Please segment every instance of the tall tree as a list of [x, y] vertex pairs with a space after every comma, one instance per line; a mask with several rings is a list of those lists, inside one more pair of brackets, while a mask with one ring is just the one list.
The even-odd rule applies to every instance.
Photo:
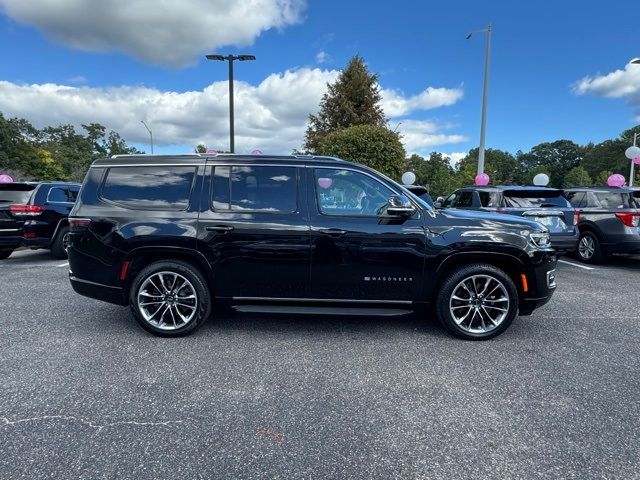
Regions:
[[563, 185], [561, 185], [565, 188], [580, 186], [587, 186], [592, 184], [592, 180], [585, 168], [581, 166], [577, 166], [566, 172], [568, 173], [564, 176]]
[[416, 184], [428, 186], [431, 197], [435, 197], [447, 195], [460, 186], [458, 178], [455, 171], [451, 165], [448, 158], [441, 153], [436, 152], [432, 152], [428, 158], [424, 158], [416, 154], [411, 155], [405, 162], [405, 170], [413, 172], [416, 176]]
[[[520, 166], [517, 160], [511, 153], [497, 149], [487, 149], [485, 153], [485, 172], [489, 175], [492, 184], [513, 184], [518, 182], [521, 172]], [[458, 168], [461, 178], [463, 184], [472, 184], [476, 175], [479, 152], [479, 148], [474, 148], [460, 161]]]
[[521, 154], [518, 158], [525, 172], [530, 172], [539, 167], [541, 167], [549, 172], [551, 186], [559, 187], [562, 186], [563, 180], [567, 172], [581, 163], [583, 151], [580, 146], [569, 140], [558, 140], [553, 142], [540, 144], [532, 148], [530, 152]]
[[387, 120], [381, 106], [381, 96], [377, 81], [377, 75], [369, 71], [362, 57], [356, 55], [340, 73], [335, 82], [327, 85], [327, 91], [322, 98], [318, 115], [309, 115], [309, 124], [306, 132], [304, 149], [310, 153], [317, 153], [324, 137], [337, 130], [357, 125], [386, 126]]

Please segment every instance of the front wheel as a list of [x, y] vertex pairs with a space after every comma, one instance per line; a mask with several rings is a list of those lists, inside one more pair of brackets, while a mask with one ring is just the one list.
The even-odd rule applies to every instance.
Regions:
[[518, 293], [513, 281], [506, 273], [498, 268], [488, 264], [474, 264], [458, 268], [446, 277], [436, 299], [436, 314], [439, 321], [449, 332], [458, 337], [469, 340], [483, 340], [493, 338], [506, 330], [515, 318], [518, 312]]
[[188, 263], [176, 260], [156, 262], [146, 267], [138, 274], [133, 282], [130, 292], [130, 307], [134, 317], [143, 328], [156, 335], [166, 337], [175, 337], [184, 335], [193, 331], [204, 323], [210, 314], [211, 310], [211, 296], [204, 277], [198, 270]]

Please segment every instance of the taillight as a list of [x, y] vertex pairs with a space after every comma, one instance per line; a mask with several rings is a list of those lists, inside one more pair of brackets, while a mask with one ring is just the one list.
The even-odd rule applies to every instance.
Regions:
[[640, 213], [628, 213], [618, 212], [614, 214], [627, 226], [630, 227], [638, 227], [640, 224]]
[[579, 224], [580, 218], [581, 215], [579, 211], [575, 211], [574, 214], [573, 225], [575, 226]]
[[75, 233], [79, 232], [83, 232], [87, 230], [91, 222], [91, 219], [79, 218], [69, 218], [69, 225], [70, 231]]
[[15, 205], [9, 205], [9, 211], [15, 216], [36, 216], [40, 215], [43, 211], [43, 207], [34, 205], [26, 205], [19, 204]]

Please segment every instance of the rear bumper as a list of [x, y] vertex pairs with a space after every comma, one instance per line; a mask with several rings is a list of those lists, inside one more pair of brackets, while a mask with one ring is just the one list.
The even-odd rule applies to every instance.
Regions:
[[51, 238], [26, 238], [22, 236], [0, 236], [0, 248], [16, 248], [20, 247], [35, 248], [47, 248], [51, 245]]
[[576, 233], [569, 235], [550, 235], [551, 246], [558, 252], [562, 253], [575, 251], [577, 247], [579, 240], [579, 233], [576, 228]]
[[81, 295], [91, 298], [119, 305], [128, 305], [124, 298], [123, 288], [119, 287], [111, 286], [85, 280], [75, 277], [70, 270], [69, 275], [70, 282], [75, 292]]

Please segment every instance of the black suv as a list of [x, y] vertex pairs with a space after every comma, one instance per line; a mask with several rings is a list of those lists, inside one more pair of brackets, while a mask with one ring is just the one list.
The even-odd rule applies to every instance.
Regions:
[[479, 210], [525, 217], [538, 222], [549, 229], [551, 237], [551, 246], [560, 253], [573, 252], [578, 244], [579, 234], [576, 226], [578, 219], [573, 208], [563, 195], [562, 191], [557, 189], [537, 186], [469, 186], [458, 190], [436, 204], [437, 207]]
[[565, 195], [575, 208], [579, 216], [580, 239], [576, 253], [579, 259], [588, 263], [598, 263], [603, 262], [607, 255], [616, 253], [627, 254], [640, 253], [640, 191], [633, 188], [619, 187], [606, 187], [578, 187], [565, 190]]
[[451, 333], [467, 339], [486, 339], [505, 331], [517, 314], [527, 315], [550, 299], [555, 287], [555, 258], [546, 229], [535, 222], [514, 217], [444, 210], [437, 212], [393, 181], [364, 166], [326, 157], [294, 156], [247, 156], [243, 155], [121, 156], [93, 162], [70, 218], [71, 233], [69, 246], [70, 282], [77, 293], [121, 305], [130, 305], [134, 318], [147, 330], [161, 336], [177, 336], [194, 330], [209, 317], [214, 299], [242, 311], [340, 313], [368, 315], [394, 315], [408, 313], [421, 305], [432, 304], [440, 321]]
[[66, 257], [66, 243], [68, 239], [68, 227], [67, 218], [73, 206], [81, 186], [73, 183], [60, 182], [18, 183], [0, 183], [0, 259], [7, 259], [14, 250], [21, 246], [34, 249], [45, 248], [51, 249], [53, 256], [61, 259]]

